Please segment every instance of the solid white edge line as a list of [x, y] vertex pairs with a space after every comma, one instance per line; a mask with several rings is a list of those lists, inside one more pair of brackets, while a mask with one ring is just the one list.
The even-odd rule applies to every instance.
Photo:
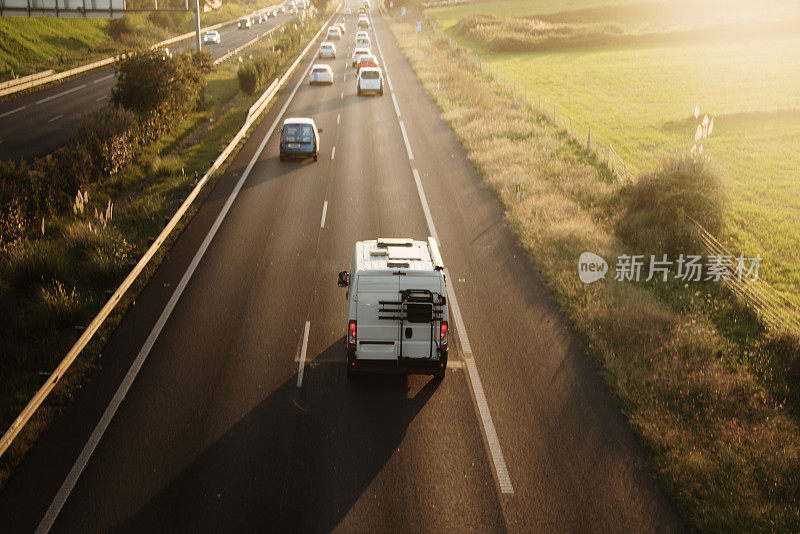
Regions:
[[115, 77], [117, 75], [115, 74], [111, 74], [109, 75], [108, 75], [93, 81], [93, 83], [100, 83], [104, 81]]
[[[492, 460], [496, 477], [502, 494], [513, 495], [514, 491], [485, 394], [474, 359], [461, 312], [452, 284], [447, 284], [446, 289], [451, 311], [454, 319], [465, 362], [469, 373], [471, 389], [478, 409], [482, 427]], [[418, 170], [412, 169], [418, 193], [430, 234], [440, 244], [433, 220]], [[398, 118], [409, 155], [409, 160], [413, 158], [403, 122]], [[373, 29], [377, 46], [383, 63], [383, 58], [377, 36]], [[449, 272], [445, 268], [445, 276], [450, 279]]]
[[345, 92], [342, 92], [340, 98], [341, 99], [343, 99], [344, 93]]
[[399, 118], [401, 115], [399, 108], [394, 92], [393, 91], [389, 94], [391, 94], [396, 113], [396, 114]]
[[326, 216], [328, 205], [328, 201], [324, 201], [323, 210], [321, 220], [321, 228], [325, 227]]
[[300, 357], [297, 384], [297, 388], [302, 387], [307, 349], [309, 335], [310, 325], [310, 321], [306, 321], [305, 324], [304, 332]]
[[86, 84], [81, 85], [73, 88], [63, 92], [37, 101], [36, 105], [48, 102], [52, 100], [66, 95], [85, 88]]
[[27, 108], [28, 107], [24, 105], [20, 107], [10, 111], [0, 114], [0, 119], [1, 119], [7, 116], [14, 114]]
[[331, 160], [334, 160], [335, 156], [335, 151], [336, 147], [334, 145], [332, 148], [331, 156]]
[[248, 176], [272, 135], [309, 71], [314, 60], [312, 60], [298, 82], [259, 146], [233, 190], [163, 311], [111, 401], [54, 498], [35, 532], [41, 534], [49, 532], [90, 458], [137, 375], [189, 280], [228, 212]]
[[337, 126], [340, 122], [341, 115], [339, 113], [337, 116]]
[[50, 123], [56, 121], [64, 116], [64, 114], [60, 114], [51, 118], [46, 122]]
[[108, 96], [102, 96], [95, 99], [95, 102], [100, 102], [108, 98]]
[[410, 144], [405, 128], [404, 123], [401, 119], [399, 122], [406, 149], [408, 154], [408, 159], [413, 161], [414, 157], [410, 145]]

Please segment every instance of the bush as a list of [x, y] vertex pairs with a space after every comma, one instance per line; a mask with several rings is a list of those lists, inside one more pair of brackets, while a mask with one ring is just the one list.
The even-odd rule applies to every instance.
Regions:
[[700, 252], [701, 248], [699, 239], [688, 217], [696, 221], [714, 234], [719, 234], [723, 224], [723, 198], [720, 181], [717, 175], [710, 170], [702, 158], [673, 158], [663, 164], [661, 168], [640, 178], [634, 185], [622, 189], [621, 193], [625, 211], [618, 224], [618, 232], [627, 243], [648, 251], [672, 254]]
[[106, 28], [106, 32], [110, 37], [116, 41], [119, 41], [124, 35], [128, 35], [132, 33], [132, 29], [126, 16], [123, 17], [109, 20]]

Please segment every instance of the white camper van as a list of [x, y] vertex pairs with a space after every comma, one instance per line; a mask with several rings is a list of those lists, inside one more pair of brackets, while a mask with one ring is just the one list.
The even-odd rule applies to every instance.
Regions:
[[430, 236], [427, 241], [416, 241], [406, 238], [381, 239], [356, 242], [349, 270], [340, 272], [338, 286], [348, 288], [348, 321], [346, 338], [348, 375], [370, 371], [430, 374], [443, 379], [446, 370], [448, 353], [448, 309], [442, 260], [435, 239]]

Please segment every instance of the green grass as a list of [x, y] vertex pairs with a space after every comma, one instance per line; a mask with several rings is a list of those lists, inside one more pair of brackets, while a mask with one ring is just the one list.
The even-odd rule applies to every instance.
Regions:
[[[721, 174], [728, 202], [723, 241], [736, 251], [764, 257], [762, 277], [791, 300], [800, 306], [800, 269], [796, 260], [800, 249], [800, 157], [800, 73], [800, 37], [759, 38], [751, 41], [689, 42], [631, 47], [610, 47], [518, 53], [495, 53], [450, 29], [449, 34], [491, 66], [493, 73], [526, 87], [531, 101], [541, 96], [550, 112], [554, 103], [559, 113], [571, 115], [576, 132], [584, 141], [590, 124], [593, 138], [611, 144], [633, 172], [641, 173], [655, 169], [668, 155], [685, 153], [691, 148], [697, 122], [691, 114], [696, 105], [715, 119], [713, 135], [704, 141], [704, 152]], [[482, 12], [506, 17], [554, 11], [553, 2], [480, 2], [461, 8], [428, 10], [445, 29], [465, 16]], [[797, 7], [780, 0], [759, 8], [758, 20], [773, 20], [777, 15], [800, 16]], [[607, 22], [627, 21], [623, 9], [608, 9]], [[604, 20], [600, 9], [582, 18], [593, 23]], [[574, 8], [596, 6], [596, 1], [572, 2]], [[640, 17], [635, 24], [655, 24], [653, 20]], [[683, 28], [693, 22], [678, 18]], [[741, 17], [727, 16], [733, 22], [741, 21]]]
[[[18, 17], [0, 17], [0, 81], [13, 78], [12, 72], [18, 77], [50, 69], [61, 71], [163, 40], [172, 36], [193, 31], [194, 27], [194, 18], [192, 14], [173, 15], [174, 21], [169, 28], [157, 25], [149, 21], [147, 13], [134, 13], [125, 16], [133, 32], [115, 41], [107, 34], [108, 19], [91, 19], [39, 17], [34, 18]], [[201, 25], [206, 26], [232, 19], [257, 9], [278, 3], [278, 0], [259, 0], [250, 4], [227, 2], [218, 10], [201, 14]]]
[[[668, 212], [714, 200], [717, 179], [707, 165], [684, 160], [685, 164], [659, 167], [655, 173], [635, 185], [613, 180], [607, 166], [549, 120], [476, 69], [473, 58], [447, 39], [424, 31], [419, 48], [412, 22], [389, 24], [424, 87], [436, 102], [486, 184], [502, 203], [506, 218], [535, 267], [595, 359], [624, 414], [646, 448], [663, 485], [692, 530], [707, 532], [797, 532], [800, 528], [800, 439], [798, 387], [800, 374], [800, 341], [767, 333], [757, 319], [717, 284], [639, 283], [598, 282], [587, 286], [578, 281], [575, 264], [580, 251], [593, 251], [608, 260], [652, 245], [652, 241], [674, 237], [675, 222]], [[638, 239], [624, 239], [616, 230], [623, 221]], [[521, 201], [516, 200], [515, 181], [523, 176]], [[661, 216], [672, 219], [672, 229], [658, 221]], [[710, 203], [707, 210], [718, 215], [720, 208]], [[689, 180], [696, 180], [690, 193], [684, 185]]]

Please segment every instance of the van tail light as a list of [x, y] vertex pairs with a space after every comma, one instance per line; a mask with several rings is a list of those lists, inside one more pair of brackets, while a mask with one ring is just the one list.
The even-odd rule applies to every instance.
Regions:
[[357, 322], [354, 320], [350, 320], [348, 327], [348, 333], [347, 344], [349, 349], [356, 349], [356, 332]]
[[441, 321], [440, 326], [440, 348], [443, 350], [447, 350], [448, 346], [448, 325], [447, 321]]

